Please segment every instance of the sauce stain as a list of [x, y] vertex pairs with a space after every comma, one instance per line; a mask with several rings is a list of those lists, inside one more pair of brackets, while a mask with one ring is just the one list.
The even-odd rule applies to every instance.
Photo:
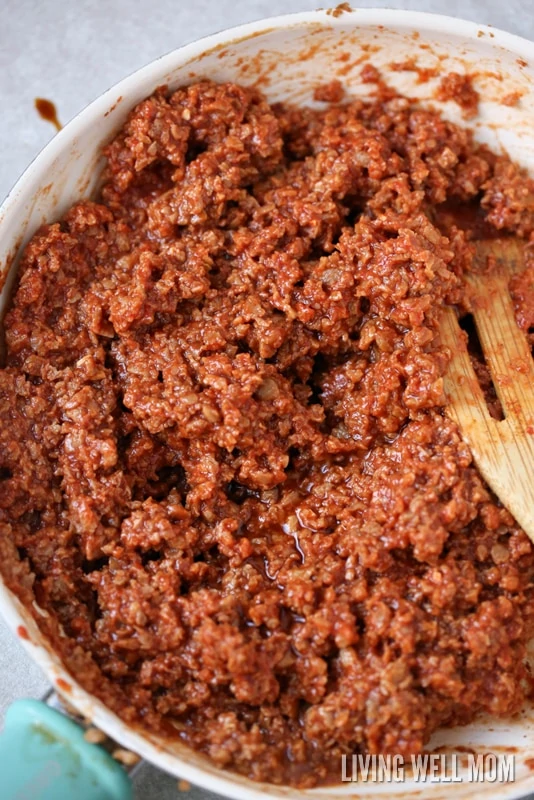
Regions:
[[34, 105], [40, 117], [44, 120], [53, 124], [58, 132], [61, 130], [62, 126], [58, 119], [56, 107], [52, 101], [44, 98], [35, 98]]
[[73, 691], [71, 686], [68, 682], [61, 678], [57, 678], [56, 681], [57, 688], [61, 690], [60, 691], [65, 692], [69, 692]]
[[29, 635], [25, 627], [21, 625], [20, 624], [17, 628], [17, 633], [19, 637], [25, 640], [29, 641], [30, 639]]
[[348, 2], [343, 2], [339, 4], [334, 8], [326, 9], [326, 14], [332, 16], [336, 18], [340, 17], [343, 13], [352, 13], [352, 8]]

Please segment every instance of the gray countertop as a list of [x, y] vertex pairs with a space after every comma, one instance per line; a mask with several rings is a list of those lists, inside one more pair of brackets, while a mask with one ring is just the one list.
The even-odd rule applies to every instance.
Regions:
[[[148, 4], [140, 0], [0, 0], [0, 96], [2, 103], [0, 122], [0, 199], [4, 197], [25, 167], [54, 134], [52, 126], [38, 118], [33, 106], [35, 96], [50, 98], [56, 103], [60, 120], [65, 123], [81, 109], [119, 79], [160, 55], [204, 35], [245, 22], [279, 14], [313, 9], [323, 4], [320, 0], [196, 0], [192, 4], [179, 0], [153, 0]], [[531, 0], [392, 0], [386, 2], [354, 1], [351, 5], [363, 7], [381, 6], [442, 13], [496, 26], [534, 40], [534, 7]], [[0, 619], [0, 720], [13, 699], [24, 696], [41, 697], [48, 687], [47, 681]], [[186, 794], [177, 792], [176, 780], [147, 765], [141, 768], [135, 780], [137, 800], [167, 800], [179, 796], [186, 800], [197, 800], [215, 796], [195, 788]]]

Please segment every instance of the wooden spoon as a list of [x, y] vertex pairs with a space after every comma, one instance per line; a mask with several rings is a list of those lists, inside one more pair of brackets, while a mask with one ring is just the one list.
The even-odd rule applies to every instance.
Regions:
[[[450, 349], [452, 356], [445, 378], [444, 387], [448, 403], [446, 412], [458, 425], [463, 437], [471, 449], [475, 463], [485, 480], [530, 538], [534, 542], [534, 361], [525, 335], [518, 327], [508, 286], [511, 276], [524, 268], [523, 243], [512, 238], [480, 240], [477, 244], [475, 271], [467, 278], [472, 299], [474, 319], [479, 339], [504, 415], [504, 420], [497, 420], [490, 416], [484, 396], [467, 351], [467, 337], [460, 327], [454, 310], [451, 306], [444, 310], [440, 328], [441, 342]], [[496, 268], [485, 274], [477, 269], [486, 265], [489, 255], [496, 260]]]

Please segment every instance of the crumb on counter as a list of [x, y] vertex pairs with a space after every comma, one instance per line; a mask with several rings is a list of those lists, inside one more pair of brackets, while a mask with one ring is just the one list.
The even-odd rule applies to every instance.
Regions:
[[91, 726], [84, 733], [84, 739], [88, 742], [92, 744], [101, 744], [107, 740], [107, 735], [101, 730], [95, 727]]
[[135, 766], [141, 760], [139, 755], [129, 750], [122, 748], [117, 748], [112, 751], [112, 757], [117, 761], [128, 767]]

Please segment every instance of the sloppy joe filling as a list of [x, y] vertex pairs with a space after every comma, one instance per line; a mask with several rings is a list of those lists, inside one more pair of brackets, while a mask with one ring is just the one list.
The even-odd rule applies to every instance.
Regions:
[[[26, 246], [5, 328], [7, 361], [0, 373], [0, 566], [5, 580], [26, 604], [75, 679], [130, 723], [184, 742], [219, 765], [258, 780], [306, 787], [340, 779], [342, 753], [418, 754], [438, 727], [467, 723], [484, 711], [496, 716], [518, 712], [530, 690], [524, 648], [532, 631], [534, 555], [530, 541], [481, 479], [458, 429], [444, 413], [443, 376], [450, 355], [439, 343], [438, 326], [442, 305], [453, 302], [461, 315], [470, 310], [462, 278], [472, 267], [474, 235], [531, 235], [534, 225], [533, 182], [505, 156], [496, 155], [435, 112], [378, 85], [376, 98], [341, 102], [339, 89], [331, 84], [315, 109], [271, 104], [255, 89], [204, 81], [168, 94], [163, 88], [137, 106], [105, 152], [107, 162], [99, 200], [77, 202], [59, 222], [43, 226]], [[523, 330], [534, 324], [532, 269], [511, 287]], [[479, 374], [490, 385], [483, 360], [473, 351]]]

